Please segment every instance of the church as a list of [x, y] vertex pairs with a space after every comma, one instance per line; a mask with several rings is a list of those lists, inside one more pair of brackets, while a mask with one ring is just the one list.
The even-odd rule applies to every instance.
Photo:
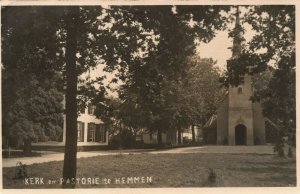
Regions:
[[[241, 83], [237, 86], [229, 86], [227, 95], [222, 103], [217, 110], [217, 115], [214, 115], [206, 125], [210, 127], [209, 131], [204, 132], [204, 137], [208, 144], [229, 145], [257, 145], [266, 143], [265, 126], [265, 120], [263, 116], [261, 106], [259, 102], [252, 102], [250, 99], [253, 94], [252, 80], [252, 76], [246, 73], [241, 79]], [[233, 41], [232, 58], [238, 57], [241, 52], [241, 33], [237, 32], [239, 37], [235, 37]], [[239, 15], [237, 11], [236, 26], [235, 30], [239, 29]]]

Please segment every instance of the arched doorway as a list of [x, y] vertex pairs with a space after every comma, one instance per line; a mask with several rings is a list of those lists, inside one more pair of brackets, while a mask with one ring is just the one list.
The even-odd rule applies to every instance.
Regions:
[[247, 143], [247, 139], [246, 126], [245, 126], [241, 124], [240, 124], [236, 126], [235, 129], [235, 141], [236, 145], [246, 145]]

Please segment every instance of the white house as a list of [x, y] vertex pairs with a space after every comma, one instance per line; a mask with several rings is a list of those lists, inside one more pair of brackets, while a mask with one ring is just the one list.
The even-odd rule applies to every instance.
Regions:
[[[108, 145], [108, 132], [105, 128], [103, 123], [99, 118], [98, 120], [94, 114], [95, 107], [93, 105], [89, 104], [85, 110], [80, 113], [80, 115], [77, 120], [77, 141], [78, 141], [77, 145], [80, 146], [85, 146], [104, 145]], [[66, 133], [66, 119], [64, 119], [63, 134], [63, 143], [65, 143]]]
[[[84, 150], [89, 147], [93, 149], [97, 149], [97, 147], [106, 146], [108, 145], [108, 132], [105, 128], [103, 122], [94, 115], [95, 106], [91, 105], [93, 104], [88, 104], [87, 108], [83, 111], [82, 110], [77, 120], [77, 144], [78, 148], [84, 148]], [[64, 114], [63, 133], [62, 141], [57, 141], [37, 142], [32, 144], [34, 148], [51, 150], [51, 148], [56, 147], [63, 147], [65, 146], [66, 136], [66, 117]]]

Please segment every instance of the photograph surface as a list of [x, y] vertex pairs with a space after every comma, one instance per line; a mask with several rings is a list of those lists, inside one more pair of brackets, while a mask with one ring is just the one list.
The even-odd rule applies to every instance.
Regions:
[[1, 5], [1, 35], [2, 179], [3, 189], [118, 188], [168, 188], [297, 187], [296, 164], [296, 62], [295, 48], [296, 5], [270, 5], [241, 5], [237, 4], [223, 5], [176, 4], [168, 5], [56, 5], [18, 5]]

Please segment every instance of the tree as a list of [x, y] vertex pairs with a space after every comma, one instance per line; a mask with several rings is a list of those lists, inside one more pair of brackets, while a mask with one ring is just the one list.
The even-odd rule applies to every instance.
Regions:
[[62, 28], [60, 28], [61, 36], [59, 36], [60, 40], [65, 43], [65, 54], [66, 70], [65, 68], [66, 84], [66, 140], [63, 173], [63, 188], [75, 188], [75, 181], [71, 181], [76, 178], [77, 138], [77, 116], [78, 112], [77, 107], [77, 84], [79, 75], [96, 66], [99, 61], [98, 58], [104, 54], [107, 48], [103, 36], [105, 36], [104, 30], [99, 31], [99, 27], [103, 26], [103, 21], [98, 18], [102, 13], [102, 7], [86, 7], [70, 6], [63, 9]]
[[[220, 14], [221, 7], [215, 6], [201, 6], [197, 7], [185, 6], [138, 6], [120, 7], [116, 6], [114, 14], [121, 12], [115, 25], [118, 30], [122, 30], [115, 33], [120, 35], [117, 40], [127, 39], [126, 35], [130, 34], [129, 39], [133, 36], [139, 36], [137, 33], [144, 35], [140, 38], [145, 41], [139, 41], [142, 55], [136, 55], [130, 56], [130, 49], [125, 51], [122, 44], [120, 47], [115, 46], [120, 60], [120, 71], [119, 78], [125, 82], [120, 91], [119, 95], [121, 99], [135, 105], [139, 111], [142, 110], [146, 119], [143, 124], [148, 130], [158, 131], [158, 143], [161, 144], [161, 133], [165, 130], [169, 130], [173, 129], [180, 130], [182, 125], [178, 125], [176, 118], [179, 112], [174, 105], [176, 101], [177, 95], [169, 86], [178, 84], [185, 75], [185, 66], [187, 57], [193, 55], [195, 50], [195, 41], [197, 37], [202, 41], [208, 41], [212, 39], [214, 32], [212, 29], [220, 29], [224, 27], [223, 19]], [[140, 27], [133, 31], [129, 28], [123, 27], [132, 25], [135, 24]], [[190, 21], [194, 21], [194, 25], [189, 24]], [[114, 65], [109, 67], [113, 69]]]
[[[27, 78], [32, 73], [38, 77], [38, 81], [50, 77], [55, 71], [62, 71], [63, 78], [67, 85], [66, 92], [66, 107], [67, 129], [65, 157], [63, 177], [65, 180], [75, 178], [76, 174], [76, 156], [77, 134], [76, 130], [77, 120], [77, 102], [76, 98], [77, 90], [77, 76], [98, 63], [97, 56], [101, 56], [105, 51], [105, 42], [101, 42], [104, 32], [98, 29], [102, 21], [97, 18], [101, 13], [101, 7], [40, 7], [37, 6], [33, 7], [7, 7], [4, 9], [3, 26], [2, 31], [4, 35], [3, 42], [4, 47], [3, 52], [3, 62], [5, 71], [10, 72], [20, 69], [19, 78]], [[16, 87], [8, 88], [7, 92], [4, 97], [8, 103], [4, 108], [7, 113], [17, 101], [17, 91], [30, 81], [25, 82], [21, 82], [11, 75], [14, 74], [7, 74], [10, 83], [16, 83]], [[32, 136], [32, 121], [23, 119], [19, 128], [26, 132], [26, 136]], [[74, 187], [75, 184], [67, 184], [64, 182], [63, 187]], [[23, 96], [19, 95], [21, 101]], [[42, 113], [47, 115], [50, 113]]]
[[78, 35], [79, 15], [79, 7], [69, 7], [65, 10], [67, 12], [65, 21], [66, 23], [66, 52], [65, 56], [66, 60], [66, 86], [67, 84], [66, 93], [66, 137], [65, 150], [63, 170], [63, 177], [65, 180], [63, 184], [65, 188], [75, 187], [75, 183], [68, 185], [67, 180], [75, 179], [76, 175], [77, 143], [77, 90], [77, 78], [78, 76], [76, 64], [76, 55], [78, 51], [77, 49], [78, 39], [79, 33]]
[[192, 126], [192, 134], [193, 142], [195, 142], [195, 135], [194, 126], [203, 126], [207, 121], [216, 111], [218, 106], [222, 101], [224, 97], [226, 90], [222, 88], [219, 82], [220, 76], [220, 70], [214, 66], [217, 62], [210, 58], [202, 58], [195, 56], [188, 61], [187, 66], [188, 71], [184, 81], [181, 85], [177, 85], [177, 89], [180, 96], [180, 101], [176, 103], [185, 112], [185, 116], [187, 119], [187, 126]]
[[[253, 51], [263, 48], [267, 50], [267, 52], [259, 55], [265, 64], [273, 64], [275, 68], [272, 79], [270, 81], [267, 89], [260, 91], [257, 95], [262, 103], [263, 107], [263, 112], [266, 117], [271, 118], [274, 123], [279, 127], [279, 134], [275, 149], [279, 154], [283, 141], [283, 137], [286, 136], [289, 138], [289, 144], [295, 146], [296, 119], [295, 74], [295, 6], [290, 5], [288, 6], [259, 6], [252, 10], [246, 20], [252, 25], [254, 30], [258, 33], [250, 43], [250, 49]], [[261, 23], [255, 22], [259, 20], [263, 21]]]
[[17, 91], [18, 95], [14, 104], [10, 106], [10, 110], [7, 112], [5, 124], [6, 129], [4, 132], [9, 139], [20, 140], [24, 140], [24, 152], [27, 156], [31, 151], [31, 140], [44, 141], [54, 140], [58, 141], [62, 134], [63, 119], [62, 114], [63, 111], [62, 104], [63, 97], [62, 92], [53, 86], [54, 81], [53, 79], [49, 79], [42, 82], [37, 81], [32, 75], [29, 82], [24, 88]]
[[[49, 47], [56, 47], [53, 43], [53, 37], [48, 35], [55, 31], [47, 30], [46, 26], [54, 24], [54, 19], [45, 20], [45, 14], [38, 15], [43, 20], [39, 21], [34, 20], [36, 13], [36, 9], [32, 7], [28, 7], [24, 10], [18, 7], [2, 7], [3, 14], [2, 21], [2, 64], [2, 79], [3, 119], [3, 136], [7, 139], [18, 141], [18, 139], [24, 141], [24, 152], [28, 155], [31, 151], [31, 140], [40, 140], [55, 139], [55, 137], [59, 137], [62, 132], [62, 88], [59, 84], [63, 78], [57, 71], [56, 65], [60, 65], [60, 59], [56, 57], [56, 53], [49, 49], [44, 47], [45, 42], [49, 42]], [[37, 27], [41, 28], [39, 32], [29, 31], [31, 26], [34, 31]]]

